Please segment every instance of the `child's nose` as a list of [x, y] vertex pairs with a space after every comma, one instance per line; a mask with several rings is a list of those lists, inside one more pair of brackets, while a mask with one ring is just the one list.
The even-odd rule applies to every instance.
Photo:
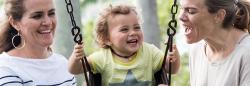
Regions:
[[129, 35], [132, 36], [136, 34], [137, 32], [134, 30], [130, 30]]

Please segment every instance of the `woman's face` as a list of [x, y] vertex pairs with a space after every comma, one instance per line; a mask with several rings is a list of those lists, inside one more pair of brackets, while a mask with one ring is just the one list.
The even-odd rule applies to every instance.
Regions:
[[28, 46], [29, 46], [33, 48], [39, 47], [46, 48], [50, 46], [52, 44], [54, 36], [56, 24], [55, 11], [54, 5], [53, 4], [53, 0], [24, 0], [23, 4], [25, 11], [23, 15], [21, 20], [17, 22], [18, 24], [18, 29], [19, 29], [21, 34], [25, 41], [27, 47]]
[[109, 29], [109, 41], [111, 44], [111, 48], [115, 50], [118, 54], [125, 55], [130, 55], [138, 50], [141, 45], [142, 45], [143, 37], [142, 31], [141, 29], [137, 15], [132, 10], [130, 13], [125, 15], [121, 14], [116, 15], [113, 17], [109, 17], [108, 23]]
[[216, 23], [215, 18], [215, 14], [208, 13], [207, 6], [205, 6], [204, 0], [182, 0], [180, 1], [181, 7], [180, 18], [182, 27], [184, 28], [184, 34], [186, 38], [187, 43], [190, 44], [194, 43], [206, 38], [210, 35], [212, 34], [212, 33], [215, 29], [215, 25]]

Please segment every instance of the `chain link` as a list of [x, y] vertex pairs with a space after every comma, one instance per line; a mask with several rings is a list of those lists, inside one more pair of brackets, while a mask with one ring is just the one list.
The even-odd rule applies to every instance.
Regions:
[[67, 11], [70, 16], [71, 21], [72, 25], [73, 26], [71, 30], [72, 34], [74, 37], [74, 41], [79, 44], [82, 44], [82, 36], [80, 28], [77, 26], [74, 18], [73, 10], [73, 6], [71, 2], [71, 0], [65, 0], [66, 4]]
[[176, 34], [177, 20], [175, 18], [176, 13], [177, 15], [178, 9], [177, 0], [174, 0], [174, 4], [172, 5], [171, 10], [172, 18], [168, 24], [169, 27], [167, 31], [168, 36], [174, 36]]
[[[82, 37], [81, 30], [76, 24], [74, 17], [73, 10], [73, 6], [71, 2], [71, 0], [65, 0], [67, 11], [70, 17], [71, 21], [73, 27], [71, 28], [71, 32], [74, 37], [74, 42], [80, 44], [82, 44]], [[81, 60], [82, 66], [84, 71], [84, 75], [86, 82], [87, 86], [91, 86], [89, 77], [87, 76], [92, 76], [89, 74], [92, 74], [91, 71], [90, 67], [86, 58], [86, 56], [84, 56]], [[90, 73], [88, 74], [87, 72], [89, 71]]]
[[[167, 45], [164, 57], [164, 60], [165, 62], [168, 52], [172, 52], [173, 40], [174, 35], [176, 34], [177, 20], [175, 18], [178, 11], [178, 9], [177, 0], [174, 0], [174, 3], [171, 8], [172, 19], [170, 20], [168, 24], [169, 28], [167, 29], [168, 39]], [[169, 86], [171, 85], [171, 78], [172, 66], [172, 62], [169, 62], [168, 69], [169, 69], [168, 74], [169, 72], [168, 76], [168, 79], [164, 82], [169, 82], [167, 83], [168, 85]], [[171, 60], [170, 58], [169, 60]]]

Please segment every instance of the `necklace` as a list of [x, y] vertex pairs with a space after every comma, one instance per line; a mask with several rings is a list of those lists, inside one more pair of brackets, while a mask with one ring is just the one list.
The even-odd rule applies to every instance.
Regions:
[[136, 54], [136, 52], [135, 52], [130, 55], [126, 56], [120, 55], [117, 53], [111, 48], [110, 48], [112, 53], [120, 57], [124, 58], [128, 58]]

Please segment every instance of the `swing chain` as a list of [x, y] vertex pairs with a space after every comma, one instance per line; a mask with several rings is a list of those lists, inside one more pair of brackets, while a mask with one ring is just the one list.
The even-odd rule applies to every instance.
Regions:
[[[168, 52], [172, 52], [173, 40], [174, 35], [176, 34], [177, 20], [175, 18], [176, 13], [177, 15], [178, 9], [177, 0], [174, 0], [174, 3], [171, 8], [172, 20], [170, 20], [168, 24], [169, 28], [167, 29], [167, 33], [169, 37], [168, 39], [166, 51], [165, 52], [164, 60], [165, 62], [166, 58]], [[169, 62], [169, 67], [168, 67], [169, 69], [168, 74], [169, 72], [168, 77], [168, 84], [167, 82], [168, 86], [172, 85], [171, 84], [171, 76], [172, 66], [172, 62]], [[171, 60], [170, 58], [169, 60]]]
[[[177, 20], [175, 19], [176, 13], [177, 15], [178, 9], [177, 0], [174, 0], [174, 3], [171, 8], [172, 20], [170, 20], [170, 22], [168, 24], [169, 27], [167, 31], [168, 36], [174, 36], [176, 33], [176, 29], [175, 29], [177, 26]], [[171, 32], [171, 30], [172, 30], [172, 31]]]
[[[74, 37], [74, 42], [80, 44], [82, 44], [82, 37], [81, 30], [76, 24], [76, 22], [74, 18], [73, 10], [73, 6], [71, 2], [71, 0], [65, 0], [66, 4], [67, 11], [70, 17], [72, 25], [73, 26], [71, 30], [72, 34]], [[90, 71], [89, 75], [87, 72], [91, 70], [86, 58], [86, 56], [84, 56], [81, 60], [81, 61], [83, 67], [84, 75], [86, 82], [87, 86], [93, 86], [90, 84], [90, 80], [88, 76], [91, 76], [92, 73]]]
[[80, 29], [76, 24], [73, 13], [73, 6], [71, 2], [71, 0], [65, 0], [66, 4], [67, 11], [70, 17], [71, 21], [73, 28], [72, 26], [71, 32], [74, 37], [74, 41], [79, 44], [82, 44], [82, 35]]

